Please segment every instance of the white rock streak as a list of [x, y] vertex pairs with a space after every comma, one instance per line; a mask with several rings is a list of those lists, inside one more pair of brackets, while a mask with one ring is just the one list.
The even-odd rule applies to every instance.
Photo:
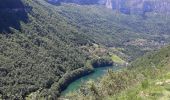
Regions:
[[112, 0], [107, 0], [106, 3], [106, 7], [110, 9], [112, 9]]

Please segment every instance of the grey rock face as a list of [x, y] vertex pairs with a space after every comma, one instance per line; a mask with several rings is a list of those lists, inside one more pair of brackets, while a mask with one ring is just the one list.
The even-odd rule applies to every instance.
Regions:
[[153, 11], [157, 13], [166, 13], [170, 12], [170, 0], [47, 0], [50, 2], [54, 4], [58, 4], [62, 2], [67, 3], [74, 3], [82, 5], [105, 5], [107, 8], [119, 11], [119, 12], [127, 14], [140, 14], [142, 15], [146, 13], [147, 12], [153, 12]]

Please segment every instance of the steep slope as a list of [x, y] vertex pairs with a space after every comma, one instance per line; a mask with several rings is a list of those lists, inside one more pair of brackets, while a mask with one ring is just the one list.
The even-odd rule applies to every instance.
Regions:
[[170, 11], [170, 1], [168, 0], [46, 0], [49, 2], [53, 4], [57, 4], [58, 5], [64, 2], [65, 3], [75, 3], [81, 5], [103, 5], [107, 8], [115, 10], [122, 13], [129, 14], [138, 14], [144, 16], [145, 16], [146, 11], [147, 12], [164, 13], [169, 13]]
[[[74, 4], [62, 4], [59, 6], [52, 5], [43, 0], [16, 0], [16, 6], [10, 7], [15, 2], [9, 2], [12, 0], [7, 0], [6, 4], [0, 3], [0, 4], [3, 9], [1, 9], [0, 18], [2, 22], [0, 33], [0, 93], [3, 99], [23, 99], [31, 93], [37, 91], [41, 97], [50, 98], [56, 98], [64, 88], [68, 85], [72, 78], [74, 79], [80, 76], [91, 72], [92, 70], [87, 63], [88, 60], [91, 60], [88, 54], [85, 53], [82, 49], [83, 46], [88, 47], [96, 43], [100, 46], [105, 46], [106, 48], [119, 47], [121, 48], [120, 52], [134, 58], [149, 50], [146, 48], [154, 49], [169, 42], [169, 17], [165, 18], [163, 15], [153, 16], [149, 13], [150, 18], [144, 19], [139, 16], [130, 16], [122, 14], [118, 15], [108, 9], [103, 8], [103, 6], [87, 5], [82, 6]], [[142, 39], [147, 42], [141, 45], [142, 44], [137, 42]], [[164, 33], [164, 36], [159, 34]], [[20, 15], [23, 15], [21, 19]]]
[[20, 29], [20, 23], [19, 21], [27, 22], [28, 17], [27, 14], [27, 10], [28, 12], [30, 8], [26, 7], [26, 5], [24, 5], [20, 0], [16, 0], [10, 1], [12, 0], [7, 0], [3, 1], [1, 0], [0, 3], [0, 15], [1, 13], [0, 20], [1, 24], [0, 25], [0, 32], [5, 32], [5, 31], [9, 32], [9, 27], [13, 27], [17, 29]]
[[[165, 45], [169, 40], [169, 20], [169, 16], [155, 15], [152, 14], [154, 13], [147, 13], [148, 17], [148, 18], [145, 19], [139, 16], [131, 16], [123, 14], [116, 14], [115, 12], [108, 9], [104, 9], [103, 6], [92, 6], [94, 5], [88, 6], [80, 6], [73, 4], [63, 4], [62, 6], [58, 6], [59, 10], [59, 12], [63, 17], [64, 15], [71, 25], [77, 27], [78, 31], [85, 35], [88, 35], [93, 41], [94, 42], [98, 44], [102, 44], [111, 47], [121, 47], [125, 49], [126, 50], [122, 51], [129, 55], [133, 56], [140, 55], [141, 52], [136, 53], [134, 52], [140, 51], [144, 51], [144, 52], [148, 50], [148, 48], [151, 49], [159, 47], [161, 45]], [[147, 42], [143, 43], [139, 40], [141, 40], [141, 39]], [[135, 43], [138, 42], [137, 44]], [[132, 52], [134, 53], [129, 53]]]
[[165, 47], [161, 49], [158, 51], [157, 51], [150, 53], [146, 54], [145, 56], [140, 58], [136, 60], [132, 63], [130, 68], [137, 68], [139, 67], [144, 68], [146, 67], [147, 69], [147, 66], [156, 67], [163, 67], [169, 64], [170, 62], [169, 63], [170, 57], [170, 53], [169, 49], [170, 51], [170, 46], [166, 47]]
[[169, 100], [169, 96], [170, 92], [169, 90], [170, 76], [169, 72], [170, 70], [170, 46], [166, 47], [165, 47], [160, 50], [150, 53], [140, 58], [139, 58], [135, 61], [126, 69], [122, 70], [119, 72], [114, 72], [110, 70], [108, 70], [108, 74], [104, 76], [96, 82], [92, 81], [87, 82], [87, 83], [80, 88], [77, 92], [68, 94], [65, 98], [67, 99], [68, 98], [72, 100], [86, 99], [99, 100], [97, 99], [104, 100]]
[[[139, 83], [136, 84], [136, 86], [130, 88], [122, 92], [116, 96], [115, 97], [113, 96], [106, 99], [111, 99], [116, 98], [119, 100], [123, 100], [121, 99], [126, 98], [126, 100], [169, 100], [169, 96], [170, 92], [169, 89], [170, 85], [170, 50], [170, 46], [166, 47], [165, 47], [160, 50], [146, 55], [141, 58], [138, 59], [134, 62], [133, 62], [131, 67], [130, 70], [136, 70], [136, 73], [134, 74], [139, 75], [143, 75], [143, 78], [141, 82], [141, 78], [137, 77], [138, 81], [140, 79]], [[138, 74], [136, 74], [137, 72]]]
[[[66, 21], [73, 26], [78, 30], [77, 32], [84, 35], [90, 39], [93, 43], [105, 45], [111, 47], [121, 47], [125, 49], [123, 52], [131, 56], [130, 59], [133, 59], [147, 51], [161, 46], [167, 44], [169, 41], [169, 16], [166, 16], [163, 14], [154, 15], [154, 13], [146, 13], [147, 17], [145, 18], [136, 15], [132, 16], [127, 15], [123, 14], [118, 14], [115, 12], [105, 8], [104, 6], [90, 5], [84, 5], [84, 6], [73, 4], [67, 3], [69, 4], [62, 4], [58, 6], [55, 7], [49, 4], [48, 5], [48, 6], [53, 7], [56, 11], [58, 13], [62, 16], [65, 17]], [[141, 43], [141, 39], [146, 42], [145, 43]], [[77, 39], [72, 38], [75, 40]], [[138, 42], [137, 44], [135, 43]]]
[[[44, 91], [50, 89], [53, 84], [57, 83], [65, 74], [69, 73], [74, 70], [85, 67], [86, 57], [80, 50], [77, 46], [80, 44], [71, 39], [73, 37], [78, 40], [79, 35], [85, 38], [81, 39], [85, 45], [90, 40], [86, 40], [85, 36], [82, 35], [76, 32], [74, 27], [68, 24], [63, 17], [56, 13], [53, 9], [43, 5], [38, 1], [36, 0], [35, 1], [31, 1], [23, 0], [22, 2], [33, 9], [27, 14], [29, 22], [25, 23], [21, 22], [20, 24], [20, 31], [16, 30], [14, 26], [10, 31], [11, 35], [7, 32], [1, 32], [4, 34], [0, 34], [0, 93], [4, 99], [21, 99], [25, 98], [25, 96], [31, 92], [41, 89]], [[45, 92], [43, 92], [51, 96], [51, 92], [58, 96], [58, 89], [54, 89], [54, 91], [50, 90]], [[9, 26], [13, 27], [13, 21]], [[6, 13], [10, 18], [11, 14]], [[18, 19], [18, 23], [23, 20]], [[4, 13], [1, 13], [0, 14], [4, 15]], [[7, 28], [3, 28], [4, 30]]]

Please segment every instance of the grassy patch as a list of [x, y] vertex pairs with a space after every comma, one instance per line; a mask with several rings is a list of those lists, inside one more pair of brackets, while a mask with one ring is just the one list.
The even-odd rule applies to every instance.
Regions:
[[126, 62], [118, 56], [114, 54], [112, 54], [111, 57], [112, 61], [119, 64], [124, 64]]

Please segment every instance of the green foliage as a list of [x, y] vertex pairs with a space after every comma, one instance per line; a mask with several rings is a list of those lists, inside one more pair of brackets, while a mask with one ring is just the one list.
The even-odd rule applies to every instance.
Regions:
[[142, 88], [146, 89], [147, 87], [148, 89], [149, 84], [148, 80], [144, 80], [142, 83]]
[[114, 54], [112, 54], [111, 57], [112, 61], [119, 64], [124, 64], [126, 62], [118, 56]]
[[102, 57], [104, 58], [100, 58], [92, 59], [91, 64], [93, 67], [99, 67], [112, 66], [114, 62], [112, 61], [113, 60], [107, 57]]
[[[42, 89], [41, 91], [48, 91], [47, 94], [51, 95], [53, 89], [52, 85], [59, 82], [62, 77], [66, 74], [80, 68], [85, 68], [86, 56], [81, 51], [78, 47], [79, 45], [88, 43], [84, 35], [79, 35], [85, 38], [78, 41], [74, 40], [70, 37], [78, 38], [79, 34], [74, 32], [75, 28], [70, 25], [66, 23], [65, 19], [61, 16], [55, 13], [55, 11], [51, 8], [45, 7], [40, 4], [36, 1], [24, 0], [23, 3], [32, 7], [32, 11], [28, 13], [29, 17], [29, 23], [20, 23], [21, 27], [20, 31], [13, 29], [11, 31], [12, 34], [5, 33], [0, 35], [0, 93], [4, 99], [22, 99], [28, 94], [37, 90]], [[57, 96], [60, 93], [56, 93]]]
[[169, 63], [170, 55], [169, 57], [170, 53], [170, 50], [169, 52], [170, 46], [166, 47], [160, 50], [146, 54], [145, 56], [138, 59], [131, 64], [131, 67], [128, 68], [136, 68], [140, 67], [143, 68], [147, 68], [147, 66], [150, 66], [154, 68], [155, 67], [162, 67], [168, 64]]
[[[97, 81], [95, 85], [94, 86], [97, 94], [99, 95], [94, 95], [90, 89], [85, 85], [80, 90], [77, 94], [74, 94], [74, 97], [68, 95], [68, 97], [73, 97], [70, 99], [74, 100], [74, 98], [82, 99], [86, 99], [95, 98], [92, 100], [99, 100], [96, 98], [100, 98], [102, 100], [147, 100], [145, 99], [153, 100], [161, 98], [161, 100], [168, 100], [169, 89], [167, 84], [169, 84], [169, 68], [170, 62], [167, 62], [170, 60], [169, 56], [170, 52], [169, 50], [170, 46], [169, 46], [153, 53], [148, 54], [138, 59], [132, 63], [132, 67], [130, 66], [129, 65], [129, 69], [122, 70], [118, 72], [113, 72], [109, 70], [107, 75]], [[155, 62], [155, 66], [153, 66], [153, 62]]]
[[[5, 99], [23, 99], [32, 92], [40, 91], [40, 96], [55, 98], [54, 97], [60, 95], [60, 82], [64, 84], [68, 80], [78, 74], [85, 71], [86, 65], [90, 66], [87, 60], [91, 60], [86, 53], [84, 53], [80, 47], [86, 45], [90, 45], [94, 43], [100, 44], [111, 47], [123, 47], [125, 51], [125, 54], [133, 56], [134, 58], [146, 51], [141, 49], [142, 47], [125, 45], [126, 42], [139, 38], [143, 38], [149, 40], [160, 41], [165, 38], [165, 43], [169, 39], [162, 36], [154, 37], [163, 32], [167, 35], [169, 29], [169, 18], [161, 20], [162, 16], [155, 16], [147, 15], [150, 17], [146, 20], [136, 16], [130, 16], [121, 14], [117, 15], [113, 12], [100, 6], [79, 6], [72, 4], [63, 4], [60, 6], [55, 6], [48, 3], [43, 0], [13, 0], [6, 0], [7, 4], [0, 12], [0, 20], [3, 20], [0, 26], [1, 30], [0, 39], [0, 94]], [[107, 77], [107, 81], [114, 78], [113, 83], [102, 83], [100, 84], [105, 85], [106, 89], [102, 89], [110, 96], [118, 86], [118, 91], [125, 89], [128, 84], [133, 83], [135, 79], [131, 81], [135, 76], [125, 72], [120, 72]], [[112, 59], [97, 59], [98, 66], [103, 65], [112, 64]], [[155, 59], [152, 63], [156, 64], [162, 59]], [[91, 89], [97, 93], [94, 85]], [[163, 60], [161, 65], [162, 65], [169, 60]], [[21, 4], [13, 4], [15, 1], [19, 2]], [[145, 76], [152, 71], [146, 71]], [[145, 46], [148, 47], [154, 46], [153, 44]], [[144, 65], [150, 64], [149, 60]], [[169, 55], [165, 54], [168, 59]], [[0, 2], [1, 6], [5, 6]], [[11, 30], [9, 32], [3, 30]], [[9, 14], [5, 11], [11, 12]], [[2, 3], [6, 2], [1, 0]], [[154, 71], [152, 75], [155, 75]], [[20, 7], [21, 9], [15, 8]]]

